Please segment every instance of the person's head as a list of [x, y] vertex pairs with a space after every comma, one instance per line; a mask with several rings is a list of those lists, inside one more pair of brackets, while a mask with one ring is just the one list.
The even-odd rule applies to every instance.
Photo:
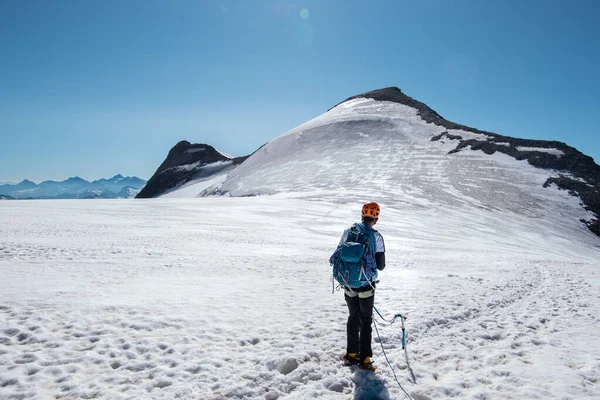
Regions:
[[377, 223], [380, 212], [380, 208], [378, 204], [374, 202], [370, 202], [363, 205], [361, 214], [362, 220], [366, 223], [371, 226], [375, 225]]

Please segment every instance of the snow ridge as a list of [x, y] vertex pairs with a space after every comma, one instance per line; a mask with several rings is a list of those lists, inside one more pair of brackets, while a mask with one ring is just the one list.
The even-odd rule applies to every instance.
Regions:
[[[566, 203], [576, 203], [569, 200], [569, 193], [576, 193], [586, 206], [568, 206], [567, 213], [574, 222], [586, 221], [593, 232], [600, 210], [600, 183], [597, 178], [600, 168], [589, 158], [576, 150], [558, 142], [531, 141], [506, 137], [448, 122], [421, 103], [414, 105], [415, 100], [392, 101], [360, 95], [343, 102], [326, 113], [278, 137], [260, 149], [229, 175], [219, 190], [210, 194], [227, 194], [233, 196], [248, 196], [290, 192], [331, 191], [341, 194], [350, 189], [365, 193], [375, 193], [381, 201], [401, 201], [423, 204], [470, 205], [495, 210], [500, 209], [533, 215], [563, 212]], [[581, 180], [592, 186], [590, 190], [580, 187]]]

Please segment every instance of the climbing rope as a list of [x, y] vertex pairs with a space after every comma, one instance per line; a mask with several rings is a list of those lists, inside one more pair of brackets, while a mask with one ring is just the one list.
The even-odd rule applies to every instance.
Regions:
[[413, 400], [411, 396], [408, 393], [403, 387], [400, 382], [395, 372], [395, 371], [388, 358], [382, 343], [379, 333], [376, 320], [374, 319], [373, 321], [382, 351], [385, 358], [392, 372], [394, 377], [400, 388], [404, 393], [406, 397], [410, 400]]
[[383, 326], [390, 326], [395, 322], [397, 318], [401, 318], [402, 340], [401, 338], [402, 348], [404, 351], [407, 367], [411, 375], [412, 379], [412, 383], [417, 383], [415, 374], [410, 365], [407, 348], [405, 343], [406, 333], [404, 322], [407, 318], [401, 314], [397, 314], [390, 320], [385, 319], [379, 311], [374, 306], [374, 309], [377, 314], [387, 325]]
[[390, 320], [385, 319], [377, 309], [375, 306], [373, 308], [379, 317], [388, 324], [388, 326], [393, 324], [396, 320], [397, 318], [401, 318], [402, 340], [402, 349], [405, 350], [405, 331], [404, 320], [407, 318], [401, 314], [397, 314]]

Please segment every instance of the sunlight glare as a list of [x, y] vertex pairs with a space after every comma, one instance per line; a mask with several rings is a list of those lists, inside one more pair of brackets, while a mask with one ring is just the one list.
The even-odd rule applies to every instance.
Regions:
[[304, 8], [302, 8], [299, 13], [300, 17], [304, 20], [308, 20], [310, 16], [310, 13], [308, 9]]

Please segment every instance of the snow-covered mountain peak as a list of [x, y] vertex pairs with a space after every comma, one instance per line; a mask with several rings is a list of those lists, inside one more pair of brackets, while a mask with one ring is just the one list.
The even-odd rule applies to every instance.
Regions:
[[203, 181], [214, 178], [214, 174], [225, 174], [246, 159], [246, 157], [233, 158], [233, 157], [216, 149], [208, 144], [193, 144], [184, 140], [176, 144], [169, 152], [166, 159], [162, 163], [143, 189], [136, 197], [141, 198], [155, 197], [183, 186], [193, 181], [198, 180]]
[[[287, 192], [316, 192], [350, 201], [368, 198], [391, 204], [419, 207], [449, 207], [480, 208], [536, 217], [558, 213], [570, 216], [571, 221], [592, 220], [600, 211], [597, 206], [600, 169], [590, 158], [564, 143], [518, 139], [483, 131], [447, 121], [426, 105], [407, 96], [397, 88], [387, 88], [351, 97], [319, 116], [278, 137], [260, 149], [229, 175], [217, 192], [234, 196], [246, 196]], [[580, 200], [568, 194], [576, 191], [589, 210], [580, 206]], [[581, 185], [593, 185], [589, 191]]]
[[404, 105], [416, 110], [418, 116], [425, 121], [449, 129], [453, 129], [485, 134], [490, 133], [452, 122], [447, 120], [426, 104], [411, 97], [402, 92], [400, 88], [396, 87], [386, 87], [388, 88], [378, 89], [350, 97], [332, 108], [356, 99], [370, 99], [382, 102], [390, 102]]

